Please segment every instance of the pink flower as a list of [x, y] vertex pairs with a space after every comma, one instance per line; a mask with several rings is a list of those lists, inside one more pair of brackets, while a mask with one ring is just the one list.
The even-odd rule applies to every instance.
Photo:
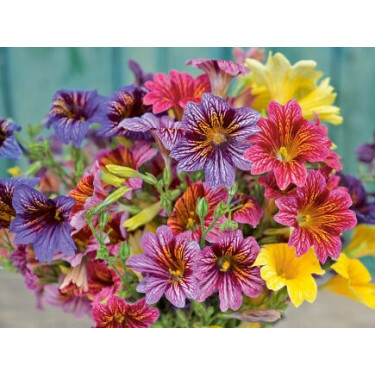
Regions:
[[251, 297], [258, 297], [262, 291], [263, 282], [260, 276], [260, 272], [258, 267], [252, 267], [260, 250], [258, 245], [253, 237], [243, 238], [241, 230], [223, 232], [216, 242], [210, 246], [206, 247], [199, 253], [198, 270], [197, 277], [199, 281], [200, 293], [197, 300], [202, 302], [216, 291], [219, 290], [220, 308], [222, 312], [228, 309], [236, 310], [241, 307], [243, 298], [242, 294]]
[[144, 298], [139, 300], [132, 304], [130, 304], [125, 300], [117, 296], [111, 296], [105, 305], [100, 303], [95, 303], [92, 308], [93, 319], [96, 324], [96, 328], [147, 328], [158, 319], [159, 315], [158, 309], [151, 307], [147, 305]]
[[307, 174], [306, 162], [324, 162], [329, 155], [330, 151], [329, 147], [330, 142], [326, 134], [326, 130], [318, 124], [312, 124], [303, 118], [301, 108], [295, 100], [291, 100], [284, 106], [273, 101], [269, 104], [268, 111], [268, 119], [260, 119], [257, 124], [260, 127], [261, 131], [250, 137], [252, 145], [244, 154], [244, 158], [252, 162], [251, 173], [256, 175], [268, 172], [273, 171], [275, 175], [277, 184], [281, 190], [285, 190], [289, 184], [293, 183], [298, 186], [303, 186], [306, 180]]
[[232, 201], [232, 204], [237, 205], [243, 205], [232, 213], [232, 219], [239, 223], [245, 224], [249, 224], [255, 228], [259, 223], [263, 213], [262, 209], [258, 202], [253, 198], [244, 194], [238, 193]]
[[145, 86], [150, 90], [144, 98], [144, 103], [148, 105], [153, 104], [153, 113], [157, 114], [168, 110], [174, 108], [177, 113], [181, 114], [187, 103], [191, 101], [199, 103], [204, 92], [210, 91], [210, 85], [207, 76], [204, 74], [194, 79], [189, 73], [180, 73], [174, 70], [172, 70], [169, 77], [161, 72], [154, 75], [153, 81], [146, 81]]
[[357, 222], [355, 213], [348, 208], [353, 204], [349, 194], [342, 189], [329, 189], [325, 179], [319, 171], [311, 171], [307, 178], [305, 186], [297, 188], [291, 196], [279, 198], [275, 202], [280, 211], [275, 215], [274, 220], [279, 223], [294, 228], [288, 244], [291, 247], [295, 247], [297, 256], [305, 254], [311, 246], [314, 246], [315, 251], [320, 261], [324, 263], [329, 256], [335, 259], [339, 256], [342, 247], [340, 236], [343, 232], [353, 228]]

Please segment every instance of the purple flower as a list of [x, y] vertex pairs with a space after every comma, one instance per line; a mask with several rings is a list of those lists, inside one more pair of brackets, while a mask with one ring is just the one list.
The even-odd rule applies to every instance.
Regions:
[[241, 293], [253, 298], [259, 296], [262, 291], [264, 283], [260, 276], [260, 271], [258, 267], [252, 267], [260, 250], [258, 244], [252, 236], [244, 239], [241, 230], [223, 232], [214, 244], [203, 249], [199, 256], [197, 277], [199, 281], [200, 293], [197, 300], [202, 302], [216, 291], [219, 290], [220, 308], [222, 312], [228, 309], [236, 310], [241, 307], [243, 298]]
[[230, 83], [233, 78], [240, 74], [245, 74], [249, 72], [249, 70], [243, 66], [239, 64], [235, 63], [231, 61], [217, 60], [205, 59], [194, 59], [186, 62], [186, 65], [191, 65], [195, 67], [204, 71], [208, 76], [210, 80], [211, 88], [213, 94], [220, 96], [224, 96], [226, 93]]
[[163, 295], [176, 307], [181, 308], [185, 306], [185, 298], [195, 299], [198, 293], [198, 284], [195, 276], [196, 270], [196, 262], [199, 252], [199, 246], [197, 242], [190, 240], [190, 232], [174, 236], [171, 229], [164, 225], [158, 228], [156, 234], [150, 233], [145, 233], [142, 238], [141, 243], [144, 254], [138, 254], [133, 256], [128, 260], [127, 265], [132, 269], [146, 274], [138, 286], [137, 291], [146, 294], [146, 303], [151, 304], [158, 302]]
[[375, 224], [375, 202], [368, 202], [368, 194], [365, 189], [361, 181], [354, 176], [341, 173], [336, 174], [340, 177], [340, 186], [345, 187], [351, 197], [353, 204], [351, 208], [356, 214], [357, 219], [358, 223]]
[[26, 185], [21, 185], [14, 190], [13, 201], [12, 203], [17, 215], [11, 224], [10, 231], [16, 233], [15, 239], [15, 243], [20, 244], [32, 244], [37, 258], [40, 262], [51, 261], [55, 252], [60, 251], [66, 255], [71, 256], [75, 253], [76, 247], [71, 235], [71, 227], [69, 223], [69, 215], [75, 203], [75, 199], [63, 196], [59, 196], [53, 199], [46, 198], [43, 194], [32, 188]]
[[146, 113], [141, 117], [136, 117], [123, 120], [120, 125], [125, 129], [143, 133], [148, 132], [152, 133], [156, 141], [160, 140], [162, 144], [167, 150], [171, 150], [174, 145], [182, 138], [184, 131], [183, 127], [181, 122], [175, 122], [174, 119], [169, 116], [158, 117], [150, 113]]
[[52, 100], [52, 105], [48, 116], [47, 127], [53, 125], [56, 135], [66, 144], [72, 142], [74, 146], [78, 148], [87, 134], [90, 124], [101, 123], [102, 119], [101, 109], [103, 98], [97, 94], [97, 91], [76, 91], [62, 90], [55, 93]]
[[232, 108], [222, 99], [211, 94], [204, 94], [200, 105], [191, 102], [186, 106], [182, 122], [186, 134], [172, 150], [171, 157], [178, 161], [178, 172], [190, 172], [204, 169], [207, 184], [213, 189], [223, 184], [229, 188], [233, 185], [235, 178], [235, 167], [244, 170], [250, 170], [251, 162], [246, 161], [243, 157], [244, 152], [249, 146], [246, 139], [260, 130], [256, 125], [260, 116], [258, 112], [249, 108]]
[[21, 127], [12, 122], [8, 121], [4, 118], [0, 118], [0, 158], [20, 159], [22, 152], [20, 145], [14, 136], [14, 131], [20, 131]]
[[8, 228], [12, 220], [16, 215], [12, 202], [14, 190], [17, 186], [23, 185], [27, 185], [33, 187], [37, 184], [38, 180], [37, 178], [29, 179], [25, 177], [21, 177], [19, 178], [12, 178], [0, 179], [0, 229], [4, 228]]
[[133, 73], [135, 78], [135, 85], [140, 86], [144, 86], [145, 82], [153, 79], [153, 74], [151, 73], [144, 73], [142, 69], [139, 64], [135, 61], [131, 59], [128, 60], [128, 65], [130, 69]]
[[375, 131], [373, 134], [373, 142], [372, 144], [368, 143], [363, 144], [359, 146], [356, 150], [357, 156], [360, 161], [364, 163], [371, 164], [375, 159]]
[[122, 87], [120, 90], [113, 93], [105, 105], [105, 116], [102, 127], [99, 134], [105, 137], [122, 136], [134, 139], [138, 139], [139, 135], [132, 130], [134, 129], [124, 129], [121, 124], [121, 121], [129, 118], [138, 117], [151, 110], [151, 106], [144, 105], [143, 100], [146, 93], [145, 89], [132, 85]]

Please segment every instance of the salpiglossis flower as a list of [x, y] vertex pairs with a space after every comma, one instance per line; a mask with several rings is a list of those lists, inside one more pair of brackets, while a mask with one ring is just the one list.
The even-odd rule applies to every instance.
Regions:
[[261, 267], [260, 273], [263, 280], [265, 280], [268, 289], [275, 291], [279, 290], [286, 286], [290, 299], [295, 307], [299, 307], [302, 303], [305, 300], [311, 303], [315, 301], [317, 294], [317, 286], [312, 274], [319, 275], [325, 274], [321, 267], [312, 247], [304, 255], [297, 257], [294, 249], [290, 247], [285, 243], [278, 243], [264, 245], [254, 264]]
[[197, 103], [199, 103], [203, 94], [210, 91], [210, 85], [206, 73], [196, 78], [187, 73], [180, 73], [175, 70], [171, 70], [168, 76], [162, 73], [155, 74], [152, 81], [145, 82], [145, 86], [149, 91], [143, 100], [145, 104], [153, 106], [153, 113], [158, 114], [173, 108], [176, 114], [180, 115], [188, 102], [191, 101]]
[[239, 206], [237, 209], [232, 212], [232, 219], [237, 222], [244, 224], [248, 224], [255, 228], [259, 223], [262, 217], [263, 211], [257, 200], [251, 197], [241, 193], [237, 193], [234, 197], [232, 201], [232, 205]]
[[172, 150], [171, 157], [178, 160], [178, 172], [190, 172], [200, 170], [204, 170], [207, 184], [212, 188], [224, 185], [229, 188], [233, 185], [235, 178], [235, 168], [248, 170], [251, 164], [243, 158], [243, 153], [248, 147], [247, 138], [260, 130], [255, 124], [260, 116], [256, 111], [245, 107], [236, 109], [229, 106], [223, 99], [210, 94], [204, 94], [200, 105], [190, 103], [186, 106], [182, 121], [186, 131], [182, 138]]
[[280, 211], [275, 215], [274, 220], [279, 223], [284, 225], [294, 227], [288, 244], [296, 249], [297, 257], [305, 254], [311, 246], [314, 246], [315, 251], [320, 261], [324, 264], [329, 256], [335, 259], [339, 256], [342, 247], [340, 237], [343, 232], [353, 228], [357, 222], [354, 212], [348, 208], [353, 204], [349, 194], [341, 189], [336, 189], [328, 190], [324, 176], [318, 171], [311, 171], [307, 177], [305, 186], [297, 188], [294, 193], [290, 196], [279, 198], [275, 202]]
[[363, 304], [372, 309], [375, 309], [375, 284], [370, 284], [371, 276], [369, 272], [360, 260], [356, 259], [350, 259], [347, 255], [342, 253], [335, 264], [333, 264], [331, 268], [338, 273], [324, 285], [324, 288], [334, 293], [346, 296]]
[[[175, 204], [173, 211], [168, 219], [168, 225], [172, 230], [175, 235], [188, 231], [192, 231], [193, 238], [198, 241], [199, 241], [202, 234], [200, 219], [197, 213], [197, 206], [200, 198], [204, 198], [207, 200], [208, 208], [208, 212], [204, 219], [204, 228], [207, 229], [213, 219], [215, 209], [220, 202], [226, 202], [228, 194], [223, 187], [212, 189], [204, 183], [200, 182], [196, 182], [188, 188]], [[215, 226], [208, 234], [206, 238], [209, 241], [218, 235], [220, 224], [227, 219], [224, 216], [218, 220]]]
[[185, 298], [195, 299], [198, 292], [198, 283], [196, 279], [196, 262], [199, 252], [199, 244], [195, 241], [191, 241], [189, 233], [185, 233], [175, 236], [170, 228], [164, 225], [158, 228], [156, 234], [150, 233], [145, 233], [142, 238], [142, 248], [145, 254], [136, 254], [129, 258], [127, 265], [132, 269], [146, 274], [137, 288], [138, 292], [146, 294], [146, 302], [150, 304], [158, 302], [163, 295], [176, 307], [181, 308], [185, 306]]
[[228, 89], [230, 83], [232, 79], [240, 74], [244, 74], [248, 73], [248, 69], [242, 65], [231, 61], [220, 60], [206, 59], [194, 59], [186, 62], [186, 65], [191, 65], [197, 68], [202, 70], [206, 73], [210, 80], [211, 90], [214, 95], [221, 96], [225, 96]]
[[261, 130], [260, 132], [251, 137], [252, 146], [245, 152], [245, 158], [252, 162], [251, 174], [262, 174], [266, 172], [273, 172], [276, 178], [277, 184], [281, 190], [285, 190], [289, 184], [293, 183], [298, 186], [303, 186], [306, 180], [307, 174], [306, 162], [323, 162], [330, 152], [329, 147], [329, 142], [324, 128], [316, 124], [312, 124], [305, 120], [302, 116], [301, 108], [296, 101], [292, 100], [283, 106], [275, 102], [271, 102], [268, 107], [268, 119], [260, 119], [257, 124]]
[[259, 246], [253, 237], [243, 238], [243, 234], [240, 230], [223, 232], [211, 246], [206, 247], [199, 253], [198, 270], [197, 277], [199, 281], [200, 292], [197, 301], [203, 301], [215, 292], [219, 290], [220, 307], [221, 311], [225, 311], [229, 309], [236, 310], [240, 308], [242, 304], [243, 298], [242, 294], [251, 297], [255, 297], [259, 296], [263, 288], [263, 282], [260, 276], [260, 272], [258, 267], [253, 267], [257, 256], [259, 252]]
[[70, 256], [75, 253], [76, 247], [71, 235], [71, 227], [69, 221], [69, 215], [75, 203], [75, 199], [63, 196], [59, 196], [53, 199], [46, 198], [43, 194], [32, 188], [26, 185], [21, 185], [15, 189], [12, 203], [17, 215], [15, 219], [11, 222], [10, 231], [16, 234], [15, 243], [20, 244], [33, 244], [34, 249], [37, 259], [42, 262], [47, 261], [51, 262], [56, 251], [60, 251], [66, 255]]
[[55, 93], [52, 100], [52, 105], [48, 117], [47, 126], [53, 125], [56, 135], [66, 144], [72, 142], [74, 146], [78, 148], [87, 134], [91, 124], [96, 124], [101, 122], [103, 118], [102, 111], [103, 98], [98, 95], [96, 91], [78, 91], [62, 90]]
[[0, 229], [8, 228], [12, 220], [16, 215], [15, 209], [13, 207], [12, 201], [15, 187], [22, 185], [27, 185], [33, 187], [37, 184], [38, 180], [37, 178], [30, 179], [23, 177], [19, 177], [17, 178], [12, 178], [0, 179]]
[[95, 303], [92, 308], [92, 315], [97, 328], [147, 328], [159, 318], [159, 311], [155, 308], [147, 305], [144, 298], [141, 299], [132, 304], [129, 303], [125, 300], [117, 296], [111, 296], [105, 304]]
[[99, 134], [106, 137], [123, 136], [132, 139], [137, 139], [144, 138], [143, 135], [133, 131], [131, 129], [127, 130], [120, 125], [123, 120], [126, 119], [140, 116], [147, 112], [151, 111], [151, 106], [145, 105], [143, 100], [147, 90], [133, 85], [128, 86], [125, 86], [113, 93], [103, 107], [104, 114], [102, 126]]
[[334, 93], [334, 89], [330, 84], [330, 79], [326, 78], [319, 82], [319, 79], [323, 76], [321, 72], [315, 70], [316, 66], [316, 62], [309, 60], [301, 60], [292, 66], [283, 54], [279, 53], [274, 54], [270, 53], [267, 62], [264, 64], [255, 59], [247, 59], [245, 65], [250, 71], [249, 75], [243, 79], [244, 86], [252, 88], [252, 95], [256, 95], [252, 106], [259, 111], [265, 111], [270, 101], [276, 101], [282, 105], [293, 99], [297, 100], [302, 109], [303, 116], [308, 119], [312, 120], [316, 114], [322, 120], [337, 125], [341, 124], [343, 120], [340, 114], [340, 108], [333, 105], [336, 98], [336, 93]]
[[0, 118], [0, 158], [19, 159], [22, 154], [22, 150], [15, 136], [15, 131], [21, 130], [21, 127], [12, 122], [8, 121], [4, 118]]

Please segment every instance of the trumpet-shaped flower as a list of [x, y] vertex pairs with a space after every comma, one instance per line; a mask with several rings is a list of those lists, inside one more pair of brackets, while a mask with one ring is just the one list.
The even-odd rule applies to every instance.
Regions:
[[311, 171], [307, 178], [305, 186], [296, 189], [291, 196], [279, 198], [275, 202], [279, 210], [273, 219], [279, 223], [294, 228], [288, 243], [288, 245], [296, 248], [297, 257], [305, 254], [311, 246], [314, 246], [315, 251], [320, 261], [324, 264], [328, 256], [335, 259], [339, 256], [341, 249], [341, 243], [340, 236], [343, 232], [353, 228], [357, 222], [354, 212], [348, 208], [353, 204], [349, 194], [341, 189], [335, 189], [329, 190], [322, 174], [318, 171]]
[[0, 229], [8, 228], [12, 220], [16, 215], [15, 209], [13, 207], [12, 201], [15, 188], [21, 185], [27, 185], [33, 187], [37, 184], [38, 180], [37, 178], [30, 179], [23, 177], [13, 178], [0, 179]]
[[76, 91], [62, 90], [55, 93], [52, 100], [52, 105], [48, 117], [47, 126], [53, 125], [56, 135], [66, 144], [72, 142], [74, 146], [78, 148], [87, 134], [91, 124], [99, 123], [103, 120], [102, 109], [103, 98], [98, 95], [96, 91]]
[[152, 81], [145, 82], [145, 86], [149, 91], [144, 98], [144, 103], [148, 105], [153, 105], [153, 113], [158, 114], [173, 108], [177, 114], [180, 114], [189, 101], [199, 103], [204, 92], [210, 92], [210, 85], [207, 75], [204, 74], [196, 78], [187, 73], [180, 73], [174, 70], [171, 70], [169, 77], [162, 73], [155, 74]]
[[317, 286], [312, 274], [321, 275], [325, 273], [321, 268], [318, 260], [312, 248], [309, 249], [303, 256], [297, 257], [293, 248], [289, 247], [286, 243], [280, 243], [276, 244], [268, 244], [263, 246], [254, 264], [262, 267], [260, 272], [262, 279], [266, 281], [267, 288], [276, 292], [286, 286], [290, 299], [295, 307], [299, 307], [302, 303], [305, 300], [311, 303], [315, 301], [317, 294]]
[[363, 224], [359, 224], [354, 228], [351, 240], [345, 248], [344, 252], [350, 256], [355, 257], [363, 257], [368, 255], [375, 256], [375, 225]]
[[[221, 187], [214, 190], [210, 189], [207, 185], [201, 182], [197, 182], [188, 188], [184, 193], [177, 201], [172, 213], [168, 219], [168, 225], [172, 230], [175, 235], [182, 233], [189, 230], [192, 231], [193, 237], [195, 240], [199, 241], [202, 234], [200, 219], [197, 213], [197, 206], [200, 198], [206, 198], [208, 205], [208, 209], [207, 214], [204, 219], [204, 226], [206, 230], [213, 220], [213, 218], [215, 209], [221, 201], [227, 201], [227, 193], [225, 189]], [[226, 220], [224, 216], [218, 220], [214, 228], [208, 233], [207, 238], [208, 241], [212, 240], [219, 232], [219, 228], [221, 223]]]
[[206, 181], [211, 188], [215, 188], [223, 184], [229, 188], [233, 185], [235, 177], [235, 167], [244, 170], [250, 169], [251, 164], [243, 158], [243, 153], [248, 147], [247, 138], [260, 130], [255, 124], [260, 116], [257, 112], [249, 108], [242, 108], [236, 109], [231, 107], [222, 99], [211, 94], [204, 94], [200, 105], [191, 102], [186, 106], [182, 122], [186, 130], [184, 136], [172, 150], [171, 157], [178, 161], [178, 171], [190, 172], [204, 169]]
[[375, 284], [370, 284], [371, 276], [369, 272], [359, 259], [351, 259], [346, 255], [342, 253], [335, 264], [333, 264], [331, 268], [338, 274], [328, 281], [324, 288], [334, 293], [346, 296], [363, 304], [372, 309], [375, 309]]
[[259, 111], [265, 111], [270, 101], [276, 101], [282, 105], [293, 99], [297, 100], [302, 109], [302, 113], [305, 118], [312, 120], [316, 114], [321, 120], [337, 125], [341, 124], [343, 120], [340, 114], [340, 109], [333, 105], [336, 98], [336, 93], [334, 93], [334, 89], [330, 84], [330, 79], [328, 78], [318, 82], [322, 76], [321, 72], [315, 70], [316, 66], [316, 62], [309, 60], [302, 60], [292, 65], [281, 52], [274, 55], [270, 52], [267, 62], [264, 64], [255, 59], [247, 59], [245, 65], [250, 71], [249, 75], [243, 79], [245, 85], [252, 88], [252, 94], [256, 96], [252, 107]]
[[21, 127], [3, 118], [0, 118], [0, 158], [18, 159], [22, 156], [22, 151], [20, 146], [14, 135], [14, 131], [20, 131]]
[[120, 125], [123, 120], [129, 118], [138, 117], [151, 110], [151, 107], [144, 104], [144, 97], [146, 94], [146, 90], [142, 88], [132, 85], [125, 86], [112, 94], [104, 106], [104, 111], [105, 113], [103, 123], [99, 135], [106, 137], [123, 136], [132, 139], [137, 139], [142, 137], [142, 134], [135, 132], [131, 129], [126, 130]]
[[271, 102], [268, 107], [268, 119], [260, 119], [257, 124], [262, 131], [251, 137], [252, 146], [245, 153], [245, 158], [252, 162], [251, 174], [260, 174], [273, 171], [278, 185], [281, 190], [285, 190], [291, 182], [298, 186], [303, 186], [306, 180], [307, 174], [306, 162], [323, 162], [329, 154], [329, 141], [326, 135], [325, 129], [321, 126], [310, 123], [302, 117], [301, 108], [296, 101], [292, 100], [283, 106], [275, 102]]
[[76, 247], [71, 235], [71, 227], [69, 221], [69, 215], [75, 203], [75, 199], [63, 196], [59, 196], [53, 199], [46, 198], [43, 194], [32, 188], [26, 185], [21, 185], [14, 190], [12, 203], [17, 215], [15, 219], [11, 222], [10, 231], [16, 233], [15, 243], [20, 244], [32, 244], [38, 261], [52, 261], [55, 252], [60, 251], [69, 257], [75, 253]]
[[159, 312], [157, 308], [147, 306], [144, 298], [141, 299], [132, 304], [130, 304], [125, 300], [117, 296], [111, 296], [105, 304], [95, 303], [92, 308], [93, 319], [96, 325], [96, 328], [147, 328], [159, 318]]
[[198, 270], [197, 277], [199, 281], [200, 292], [197, 301], [203, 301], [218, 290], [219, 291], [220, 307], [221, 311], [225, 311], [229, 309], [236, 310], [241, 307], [243, 298], [242, 294], [251, 297], [256, 297], [261, 294], [263, 287], [263, 282], [260, 276], [260, 272], [258, 267], [253, 267], [257, 256], [259, 252], [259, 246], [253, 237], [243, 238], [241, 230], [223, 232], [211, 246], [206, 247], [199, 253]]
[[207, 75], [209, 77], [212, 91], [213, 94], [219, 96], [224, 96], [228, 89], [230, 83], [232, 79], [240, 74], [244, 74], [248, 73], [248, 69], [241, 65], [231, 61], [220, 60], [204, 59], [194, 59], [186, 62], [186, 65], [191, 65], [195, 67], [204, 71]]
[[199, 252], [199, 246], [197, 242], [191, 241], [187, 233], [182, 234], [175, 236], [170, 228], [166, 226], [160, 226], [155, 234], [151, 233], [145, 233], [142, 238], [142, 248], [145, 254], [138, 254], [131, 256], [127, 262], [128, 266], [135, 271], [145, 273], [145, 276], [137, 287], [137, 291], [146, 294], [146, 302], [150, 304], [158, 302], [163, 295], [176, 307], [181, 308], [185, 306], [185, 298], [195, 299], [198, 292], [198, 283], [196, 279], [196, 262]]

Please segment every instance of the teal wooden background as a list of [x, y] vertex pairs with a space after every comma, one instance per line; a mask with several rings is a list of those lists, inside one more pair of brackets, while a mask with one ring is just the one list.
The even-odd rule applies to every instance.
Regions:
[[[146, 71], [159, 71], [166, 72], [173, 68], [198, 74], [198, 70], [184, 65], [185, 61], [192, 58], [206, 57], [225, 59], [231, 59], [231, 48], [0, 48], [0, 117], [11, 117], [21, 125], [38, 122], [48, 113], [51, 97], [56, 90], [64, 88], [96, 89], [105, 95], [125, 84], [132, 83], [132, 76], [127, 67], [127, 60], [131, 58], [139, 61]], [[372, 133], [375, 129], [375, 49], [371, 48], [271, 48], [272, 51], [279, 51], [285, 54], [293, 63], [301, 59], [312, 59], [317, 61], [319, 70], [330, 76], [338, 94], [337, 104], [341, 107], [345, 122], [338, 127], [329, 126], [331, 138], [339, 145], [339, 153], [343, 156], [346, 172], [356, 173], [355, 147], [372, 138]], [[11, 164], [1, 159], [0, 174], [4, 177], [6, 168]]]

